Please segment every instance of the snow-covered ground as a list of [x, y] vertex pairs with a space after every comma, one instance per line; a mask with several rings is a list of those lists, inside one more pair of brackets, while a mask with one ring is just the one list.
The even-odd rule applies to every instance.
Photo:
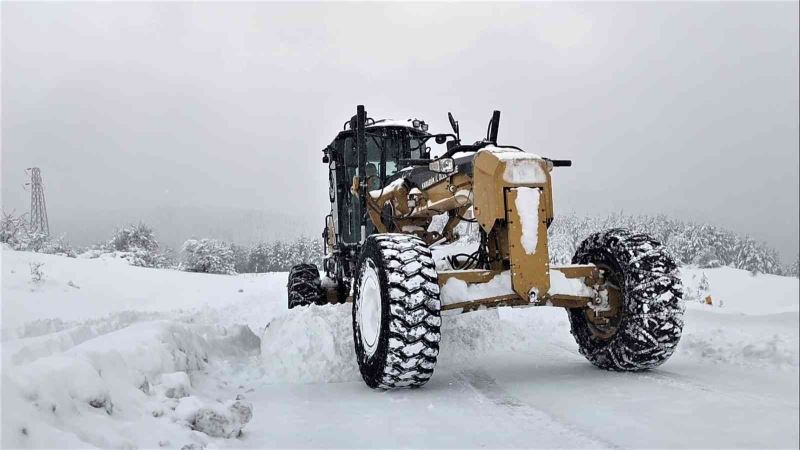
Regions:
[[[798, 279], [727, 269], [684, 269], [682, 278], [691, 298], [711, 297], [711, 305], [687, 301], [686, 324], [678, 352], [660, 369], [636, 374], [604, 372], [593, 367], [578, 354], [563, 310], [550, 308], [504, 309], [444, 317], [440, 360], [433, 378], [423, 389], [386, 392], [370, 390], [360, 381], [352, 343], [349, 305], [286, 310], [285, 274], [221, 276], [131, 267], [118, 260], [75, 259], [2, 250], [2, 447], [254, 447], [541, 447], [798, 448], [798, 398]], [[32, 282], [31, 264], [42, 264], [43, 281]]]

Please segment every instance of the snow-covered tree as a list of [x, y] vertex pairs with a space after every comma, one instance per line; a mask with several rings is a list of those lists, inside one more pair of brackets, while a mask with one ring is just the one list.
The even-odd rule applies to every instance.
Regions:
[[118, 228], [108, 243], [108, 246], [115, 251], [130, 251], [138, 249], [150, 251], [157, 251], [159, 246], [152, 228], [141, 222], [134, 225], [130, 225]]
[[756, 273], [781, 274], [782, 270], [775, 251], [766, 247], [766, 246], [747, 237], [740, 242], [737, 248], [738, 249], [734, 263], [734, 267], [747, 270]]
[[191, 239], [183, 243], [181, 269], [185, 271], [220, 274], [236, 274], [234, 253], [231, 245], [219, 240], [211, 239]]
[[28, 235], [28, 222], [24, 214], [19, 216], [3, 211], [0, 220], [0, 242], [5, 243], [16, 249], [20, 244]]
[[32, 232], [28, 225], [26, 214], [19, 216], [3, 212], [0, 221], [0, 242], [7, 244], [12, 248], [19, 251], [28, 251], [72, 257], [76, 256], [75, 252], [67, 242], [63, 236], [57, 237], [53, 237], [41, 232]]
[[580, 217], [573, 214], [557, 216], [548, 231], [550, 246], [550, 259], [552, 264], [564, 264], [570, 262], [578, 245], [590, 234], [612, 228], [628, 228], [635, 232], [645, 233], [662, 242], [679, 265], [693, 264], [705, 268], [729, 266], [761, 273], [781, 274], [783, 271], [776, 251], [766, 245], [709, 224], [696, 224], [673, 219], [663, 216], [631, 216], [620, 214], [613, 214], [603, 217]]
[[231, 244], [231, 250], [233, 251], [234, 261], [234, 268], [237, 273], [246, 273], [251, 272], [250, 267], [249, 260], [249, 256], [250, 252], [248, 248], [235, 244]]
[[100, 253], [114, 253], [115, 256], [125, 259], [132, 265], [143, 267], [166, 267], [168, 264], [167, 260], [159, 250], [159, 245], [152, 228], [141, 222], [140, 223], [121, 227], [116, 230], [110, 240], [99, 246]]
[[268, 272], [270, 268], [272, 256], [272, 247], [265, 243], [258, 243], [250, 249], [248, 261], [248, 272], [261, 273]]

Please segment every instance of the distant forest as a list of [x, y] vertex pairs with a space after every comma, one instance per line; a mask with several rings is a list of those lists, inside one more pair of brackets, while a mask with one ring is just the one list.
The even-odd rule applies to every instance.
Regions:
[[[218, 239], [204, 238], [186, 240], [179, 249], [161, 246], [157, 238], [158, 232], [144, 223], [125, 226], [116, 229], [108, 240], [83, 248], [74, 248], [63, 238], [56, 238], [28, 232], [26, 216], [15, 216], [4, 213], [0, 225], [0, 241], [14, 249], [92, 258], [125, 258], [130, 264], [146, 267], [170, 268], [189, 271], [226, 274], [288, 271], [294, 264], [313, 263], [320, 266], [324, 255], [321, 237], [304, 235], [299, 237], [258, 242], [252, 245], [242, 245]], [[548, 231], [549, 237], [550, 260], [554, 264], [569, 264], [580, 242], [592, 233], [612, 228], [625, 228], [650, 235], [664, 244], [670, 253], [680, 265], [693, 265], [703, 268], [727, 266], [759, 273], [798, 276], [798, 257], [788, 266], [782, 266], [777, 251], [763, 243], [712, 225], [694, 223], [661, 216], [611, 214], [613, 215], [587, 217], [575, 215], [557, 216]], [[478, 241], [477, 226], [463, 223], [458, 226], [462, 241]], [[436, 217], [431, 227], [442, 226], [442, 217]]]

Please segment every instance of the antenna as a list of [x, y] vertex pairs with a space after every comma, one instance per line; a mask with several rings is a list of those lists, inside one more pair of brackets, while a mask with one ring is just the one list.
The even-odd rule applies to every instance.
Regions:
[[43, 233], [49, 236], [49, 226], [46, 208], [46, 205], [40, 169], [38, 167], [28, 168], [30, 175], [30, 180], [29, 184], [31, 189], [30, 223], [31, 231]]

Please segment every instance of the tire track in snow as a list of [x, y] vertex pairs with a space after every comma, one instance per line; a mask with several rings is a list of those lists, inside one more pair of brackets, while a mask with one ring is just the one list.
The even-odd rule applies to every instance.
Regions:
[[453, 374], [453, 379], [477, 395], [479, 403], [488, 402], [501, 409], [506, 409], [509, 416], [515, 417], [527, 424], [535, 424], [540, 431], [545, 430], [548, 435], [532, 434], [533, 439], [537, 440], [536, 444], [550, 448], [554, 447], [581, 448], [620, 448], [614, 444], [592, 435], [558, 419], [543, 411], [512, 396], [499, 385], [496, 380], [483, 370], [461, 370]]
[[662, 370], [635, 373], [634, 375], [641, 378], [653, 380], [657, 382], [688, 391], [695, 392], [700, 391], [718, 397], [728, 398], [737, 403], [748, 400], [755, 402], [794, 410], [798, 406], [790, 400], [784, 400], [756, 395], [745, 392], [737, 392], [733, 394], [730, 392], [724, 392], [709, 385], [695, 380], [681, 374]]
[[[796, 404], [789, 400], [784, 400], [756, 395], [746, 392], [738, 392], [734, 395], [730, 393], [682, 374], [661, 368], [640, 372], [619, 373], [622, 375], [631, 376], [641, 379], [650, 380], [678, 389], [691, 392], [701, 392], [719, 397], [731, 398], [736, 402], [747, 400], [789, 409], [796, 409]], [[577, 351], [559, 343], [549, 344], [553, 347], [580, 358], [584, 358]]]

